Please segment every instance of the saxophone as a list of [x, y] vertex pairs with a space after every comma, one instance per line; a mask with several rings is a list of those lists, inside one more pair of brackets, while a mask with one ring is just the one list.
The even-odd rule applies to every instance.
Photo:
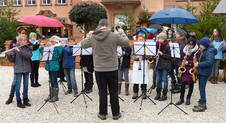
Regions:
[[[195, 82], [199, 79], [198, 78], [197, 68], [194, 68], [193, 66], [193, 68], [189, 70], [189, 72], [191, 75], [194, 82]], [[196, 55], [200, 50], [199, 48], [198, 50], [194, 55], [193, 59], [193, 63], [197, 63], [197, 60]]]
[[177, 69], [179, 69], [178, 77], [181, 78], [182, 74], [186, 72], [185, 63], [187, 61], [187, 57], [188, 49], [186, 53], [186, 54], [183, 60], [181, 66]]

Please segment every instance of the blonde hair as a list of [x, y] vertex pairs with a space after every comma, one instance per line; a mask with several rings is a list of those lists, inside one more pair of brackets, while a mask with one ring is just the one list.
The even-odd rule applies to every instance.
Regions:
[[24, 34], [20, 35], [19, 34], [17, 41], [19, 45], [20, 43], [20, 46], [23, 39], [27, 39], [27, 36]]
[[71, 40], [75, 41], [76, 40], [72, 37], [69, 37], [68, 40], [68, 42]]

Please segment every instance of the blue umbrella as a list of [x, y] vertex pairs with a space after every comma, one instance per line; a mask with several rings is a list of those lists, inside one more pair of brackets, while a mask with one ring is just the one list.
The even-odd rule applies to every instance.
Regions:
[[191, 13], [184, 9], [174, 8], [167, 8], [169, 9], [165, 9], [158, 12], [153, 15], [149, 18], [149, 21], [157, 23], [174, 24], [182, 24], [197, 23], [199, 22]]
[[146, 29], [150, 32], [149, 33], [155, 34], [155, 29], [153, 28], [148, 28]]

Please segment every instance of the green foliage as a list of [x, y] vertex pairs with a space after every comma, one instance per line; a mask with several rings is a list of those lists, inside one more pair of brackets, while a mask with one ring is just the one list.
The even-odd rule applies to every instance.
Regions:
[[[204, 37], [211, 37], [212, 33], [215, 28], [220, 28], [222, 31], [222, 34], [225, 39], [226, 35], [226, 32], [224, 31], [226, 28], [225, 18], [223, 15], [217, 14], [213, 14], [214, 9], [215, 9], [219, 2], [220, 1], [212, 0], [207, 0], [200, 3], [200, 10], [201, 8], [200, 14], [196, 16], [196, 17], [199, 22], [200, 23], [189, 24], [181, 25], [179, 26], [184, 26], [188, 28], [189, 32], [195, 32], [198, 39], [200, 39]], [[185, 9], [191, 12], [194, 11], [196, 11], [196, 7], [195, 9], [190, 9], [195, 7], [193, 6], [187, 2]]]
[[124, 6], [122, 6], [122, 10], [121, 14], [126, 16], [124, 17], [126, 18], [119, 18], [119, 19], [123, 24], [121, 28], [124, 30], [127, 35], [129, 39], [132, 39], [132, 34], [135, 30], [136, 26], [136, 22], [135, 18], [136, 19], [134, 15], [134, 10], [131, 5], [129, 5], [126, 1]]
[[[85, 28], [86, 30], [88, 26], [91, 26], [87, 24], [91, 24], [92, 29], [95, 29], [98, 25], [98, 23], [100, 20], [105, 18], [106, 19], [107, 17], [105, 9], [102, 6], [98, 5], [93, 5], [91, 6], [76, 6], [72, 8], [69, 14], [69, 19], [74, 22], [75, 22], [79, 25], [85, 26]], [[91, 23], [88, 23], [89, 22]]]
[[139, 22], [137, 23], [141, 24], [143, 22], [148, 21], [148, 20], [151, 16], [146, 8], [146, 6], [143, 6], [143, 7], [140, 11], [138, 16]]
[[184, 6], [179, 5], [179, 8], [185, 9], [186, 10], [190, 12], [194, 15], [196, 13], [197, 9], [197, 7], [196, 6], [192, 6], [190, 1], [186, 0], [185, 7], [185, 8], [182, 7]]
[[[16, 10], [16, 9], [9, 7], [3, 7], [1, 8], [0, 9], [0, 48], [3, 48], [4, 50], [4, 43], [6, 40], [10, 40], [17, 35], [16, 31], [16, 27], [19, 26], [19, 23], [16, 21], [15, 16], [21, 12]], [[10, 6], [9, 4], [8, 6]]]

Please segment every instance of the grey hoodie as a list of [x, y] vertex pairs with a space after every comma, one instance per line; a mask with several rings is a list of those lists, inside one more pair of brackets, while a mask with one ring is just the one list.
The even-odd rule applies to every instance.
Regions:
[[[17, 50], [12, 50], [9, 56], [7, 53], [6, 55], [9, 61], [14, 63], [14, 73], [24, 73], [31, 72], [31, 66], [30, 62], [32, 55], [32, 49], [27, 46], [24, 46], [19, 48], [20, 52], [16, 51]], [[20, 45], [16, 44], [17, 47]]]
[[116, 34], [113, 32], [111, 32], [110, 28], [102, 28], [95, 31], [92, 35], [88, 35], [81, 43], [81, 47], [83, 48], [87, 48], [92, 47], [93, 49], [93, 56], [94, 66], [94, 70], [99, 72], [108, 71], [114, 71], [118, 69], [117, 49], [118, 46], [127, 47], [129, 46], [129, 40], [125, 34], [124, 33], [120, 35]]

